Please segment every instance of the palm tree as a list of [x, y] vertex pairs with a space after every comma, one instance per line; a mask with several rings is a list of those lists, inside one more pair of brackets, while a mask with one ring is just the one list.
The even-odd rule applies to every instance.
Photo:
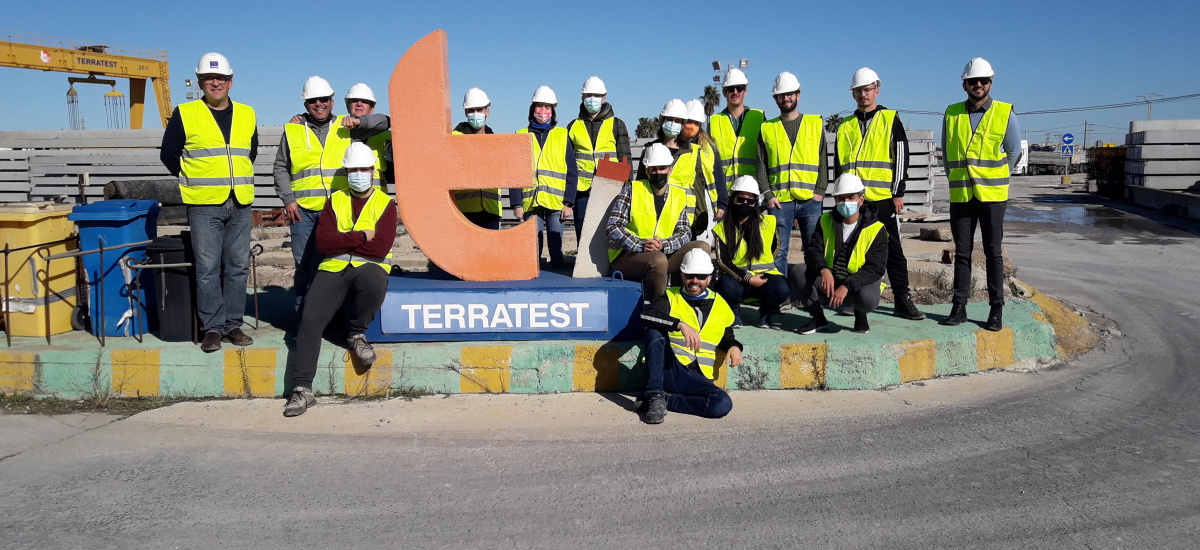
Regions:
[[658, 117], [641, 117], [638, 121], [638, 125], [635, 131], [636, 136], [639, 138], [652, 138], [657, 134], [660, 125]]
[[721, 100], [721, 92], [716, 86], [710, 85], [705, 86], [703, 94], [698, 98], [704, 101], [706, 115], [711, 116], [720, 104]]
[[825, 131], [828, 133], [836, 133], [842, 121], [842, 116], [839, 114], [833, 114], [826, 118], [825, 127]]

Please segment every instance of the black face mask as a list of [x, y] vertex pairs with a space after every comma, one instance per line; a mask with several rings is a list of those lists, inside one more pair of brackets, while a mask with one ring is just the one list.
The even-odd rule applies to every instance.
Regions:
[[648, 180], [653, 188], [656, 190], [659, 190], [663, 188], [668, 184], [669, 174], [648, 174]]
[[731, 213], [735, 219], [747, 218], [753, 215], [756, 211], [756, 207], [751, 204], [743, 204], [735, 203], [730, 206]]

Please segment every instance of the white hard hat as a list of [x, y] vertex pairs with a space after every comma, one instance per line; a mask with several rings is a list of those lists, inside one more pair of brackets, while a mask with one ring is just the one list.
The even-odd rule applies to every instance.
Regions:
[[860, 193], [865, 190], [862, 180], [856, 175], [849, 173], [844, 173], [837, 178], [832, 188], [828, 192], [829, 195], [837, 196]]
[[738, 86], [741, 85], [743, 86], [748, 85], [748, 80], [744, 72], [736, 68], [731, 68], [726, 73], [722, 83], [722, 87]]
[[215, 74], [227, 76], [232, 76], [233, 72], [226, 57], [216, 52], [209, 52], [200, 57], [196, 70], [196, 75], [207, 74]]
[[680, 267], [680, 272], [685, 274], [694, 275], [711, 275], [714, 270], [713, 264], [708, 252], [699, 248], [694, 248], [686, 253]]
[[662, 144], [656, 142], [647, 146], [642, 162], [644, 166], [649, 167], [671, 166], [674, 160], [669, 148]]
[[740, 175], [735, 180], [733, 184], [729, 189], [729, 193], [740, 192], [751, 193], [759, 197], [760, 191], [757, 180], [754, 176], [746, 175]]
[[703, 123], [707, 117], [705, 110], [704, 103], [698, 99], [693, 99], [688, 101], [685, 105], [687, 112], [687, 120]]
[[376, 158], [372, 149], [364, 143], [360, 142], [352, 142], [347, 148], [343, 160], [343, 167], [348, 169], [351, 168], [371, 168], [375, 166]]
[[977, 57], [970, 60], [964, 68], [961, 79], [966, 80], [972, 78], [990, 78], [994, 77], [994, 72], [990, 63], [981, 57]]
[[490, 107], [491, 103], [490, 99], [484, 91], [476, 87], [471, 87], [464, 96], [462, 106], [463, 110]]
[[786, 71], [779, 74], [776, 78], [774, 82], [772, 93], [774, 95], [800, 91], [801, 85], [796, 77], [791, 73]]
[[607, 91], [604, 83], [598, 76], [590, 76], [585, 82], [581, 90], [581, 94], [593, 94], [606, 95]]
[[326, 80], [318, 76], [310, 76], [305, 82], [302, 89], [302, 98], [306, 100], [314, 98], [331, 97], [334, 95], [334, 91]]
[[660, 113], [660, 117], [669, 118], [677, 118], [686, 121], [688, 113], [685, 105], [680, 99], [670, 99], [664, 106]]
[[542, 85], [536, 89], [531, 99], [531, 103], [543, 103], [555, 106], [558, 104], [555, 92], [550, 87]]
[[372, 103], [378, 103], [371, 88], [364, 83], [355, 83], [348, 91], [345, 96], [346, 101], [353, 99], [359, 99], [369, 101]]
[[882, 84], [876, 72], [869, 68], [864, 67], [857, 70], [853, 75], [850, 89], [853, 90], [857, 88], [864, 87], [873, 84]]

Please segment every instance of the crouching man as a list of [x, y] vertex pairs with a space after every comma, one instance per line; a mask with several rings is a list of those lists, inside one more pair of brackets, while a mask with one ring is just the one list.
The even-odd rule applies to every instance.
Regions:
[[838, 177], [830, 191], [836, 201], [836, 211], [822, 214], [810, 241], [804, 248], [805, 263], [802, 271], [798, 265], [792, 269], [791, 282], [793, 289], [799, 289], [799, 301], [813, 318], [811, 322], [797, 331], [801, 334], [810, 334], [829, 327], [823, 311], [822, 300], [833, 308], [845, 307], [853, 309], [855, 317], [854, 332], [869, 333], [867, 314], [877, 308], [880, 298], [882, 278], [886, 270], [888, 254], [888, 235], [872, 206], [864, 207], [864, 185], [857, 175], [846, 173]]
[[652, 424], [663, 423], [668, 410], [710, 418], [721, 418], [730, 412], [732, 403], [727, 393], [714, 384], [716, 359], [719, 351], [725, 351], [732, 366], [741, 365], [741, 345], [733, 336], [734, 314], [723, 298], [707, 288], [712, 280], [713, 264], [707, 252], [698, 248], [686, 253], [680, 268], [684, 286], [669, 288], [644, 310], [642, 319], [647, 328], [644, 352], [648, 373], [647, 385], [641, 401], [646, 407], [645, 422]]
[[397, 229], [397, 215], [394, 200], [374, 186], [375, 155], [365, 143], [355, 142], [348, 145], [343, 162], [350, 189], [335, 191], [324, 207], [315, 234], [317, 250], [325, 256], [311, 285], [305, 304], [297, 336], [294, 389], [284, 410], [284, 417], [298, 416], [316, 403], [312, 390], [324, 328], [347, 301], [353, 301], [353, 313], [349, 320], [348, 346], [362, 366], [370, 366], [377, 357], [363, 334], [383, 303], [388, 283], [389, 263]]

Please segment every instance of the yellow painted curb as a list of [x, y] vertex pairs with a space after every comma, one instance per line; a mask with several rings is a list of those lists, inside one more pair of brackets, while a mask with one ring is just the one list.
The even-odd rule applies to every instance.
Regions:
[[977, 369], [981, 371], [1007, 367], [1015, 362], [1014, 353], [1014, 333], [1011, 327], [1005, 327], [1001, 330], [995, 332], [982, 329], [975, 330], [977, 355]]
[[936, 348], [934, 339], [922, 339], [902, 342], [892, 347], [897, 356], [901, 383], [906, 383], [919, 380], [931, 379], [936, 377]]
[[344, 356], [343, 383], [345, 395], [358, 397], [386, 395], [390, 392], [393, 376], [393, 349], [380, 347], [375, 349], [376, 361], [369, 367], [362, 367], [352, 353], [346, 352]]
[[511, 372], [513, 345], [487, 345], [485, 346], [464, 346], [461, 350], [460, 393], [503, 393], [508, 392]]
[[1044, 314], [1046, 321], [1053, 327], [1056, 341], [1060, 352], [1064, 359], [1069, 359], [1090, 350], [1099, 342], [1099, 336], [1091, 330], [1090, 323], [1060, 302], [1030, 287], [1031, 295], [1029, 299], [1037, 304]]
[[112, 392], [120, 397], [132, 397], [155, 396], [159, 394], [161, 365], [159, 349], [138, 350], [134, 349], [112, 350], [111, 356], [112, 368]]
[[0, 391], [11, 392], [32, 392], [34, 388], [36, 353], [0, 351]]
[[828, 345], [824, 344], [785, 344], [780, 346], [781, 359], [780, 374], [780, 384], [782, 389], [810, 388], [815, 389], [824, 386], [827, 363]]
[[223, 381], [224, 391], [227, 396], [244, 397], [273, 397], [277, 391], [275, 387], [277, 350], [273, 348], [238, 348], [225, 350], [224, 355], [225, 362]]

